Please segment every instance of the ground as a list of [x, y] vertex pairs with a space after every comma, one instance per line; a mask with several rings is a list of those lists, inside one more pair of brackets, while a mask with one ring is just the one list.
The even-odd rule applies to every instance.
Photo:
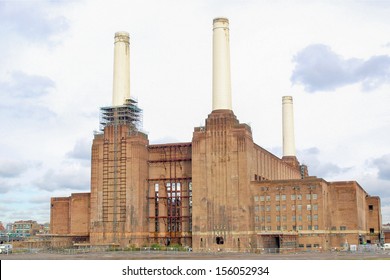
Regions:
[[57, 253], [59, 252], [44, 253], [40, 252], [34, 253], [15, 253], [7, 255], [0, 255], [0, 260], [167, 260], [171, 259], [186, 260], [390, 260], [390, 251], [364, 252], [305, 252], [299, 253], [277, 254], [271, 253], [263, 254], [241, 253], [230, 253], [226, 252], [212, 253], [177, 252], [132, 252], [121, 251], [117, 252], [93, 252], [77, 253], [65, 252]]

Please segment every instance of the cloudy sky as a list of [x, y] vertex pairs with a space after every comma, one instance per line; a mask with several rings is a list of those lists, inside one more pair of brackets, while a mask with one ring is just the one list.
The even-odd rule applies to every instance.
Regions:
[[191, 141], [193, 128], [202, 124], [211, 110], [211, 65], [212, 19], [220, 16], [229, 17], [230, 24], [233, 110], [240, 121], [251, 125], [255, 142], [281, 157], [281, 100], [283, 95], [292, 95], [294, 99], [295, 129], [297, 151], [300, 162], [308, 165], [310, 174], [332, 181], [341, 180], [356, 180], [369, 194], [381, 196], [383, 222], [390, 222], [390, 16], [390, 1], [308, 1], [204, 0], [194, 1], [178, 0], [82, 1], [40, 0], [8, 1], [0, 0], [0, 112], [2, 127], [0, 141], [0, 220], [4, 223], [22, 219], [32, 219], [42, 223], [50, 220], [50, 197], [90, 191], [90, 149], [94, 131], [99, 129], [99, 107], [110, 105], [112, 89], [113, 38], [116, 31], [129, 31], [131, 43], [131, 95], [137, 98], [143, 111], [143, 130], [147, 132], [151, 143]]

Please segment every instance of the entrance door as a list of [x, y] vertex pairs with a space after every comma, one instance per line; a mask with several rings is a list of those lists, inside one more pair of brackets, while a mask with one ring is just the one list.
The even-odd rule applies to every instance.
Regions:
[[280, 238], [278, 235], [276, 238], [275, 236], [275, 240], [276, 248], [278, 248], [278, 250], [281, 246], [280, 242]]

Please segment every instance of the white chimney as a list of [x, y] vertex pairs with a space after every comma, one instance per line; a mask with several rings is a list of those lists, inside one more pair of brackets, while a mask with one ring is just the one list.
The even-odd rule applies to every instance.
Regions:
[[282, 109], [283, 127], [283, 156], [296, 156], [295, 144], [294, 127], [293, 104], [293, 100], [292, 96], [283, 96], [282, 99], [282, 105], [283, 111]]
[[229, 34], [229, 20], [226, 18], [215, 18], [213, 21], [213, 97], [212, 108], [213, 110], [224, 109], [232, 110], [231, 91], [230, 59]]
[[114, 65], [113, 88], [113, 93], [112, 106], [119, 106], [124, 105], [126, 99], [130, 99], [130, 65], [129, 42], [129, 33], [125, 32], [115, 32], [114, 53]]

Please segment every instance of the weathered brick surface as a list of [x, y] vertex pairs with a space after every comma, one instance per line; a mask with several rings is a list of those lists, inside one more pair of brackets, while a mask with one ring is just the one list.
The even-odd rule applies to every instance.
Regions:
[[117, 244], [121, 246], [133, 245], [140, 246], [147, 242], [148, 235], [147, 228], [148, 222], [147, 193], [147, 186], [148, 170], [147, 166], [148, 156], [147, 148], [148, 144], [148, 140], [145, 134], [138, 132], [132, 132], [127, 125], [119, 125], [116, 127], [112, 125], [105, 128], [103, 135], [97, 135], [94, 140], [92, 146], [91, 207], [90, 238], [91, 244]]
[[89, 235], [90, 213], [90, 193], [73, 193], [70, 198], [70, 233], [77, 235]]
[[70, 233], [70, 227], [69, 204], [70, 198], [68, 197], [52, 197], [51, 200], [50, 223], [50, 232], [53, 234], [66, 234]]

